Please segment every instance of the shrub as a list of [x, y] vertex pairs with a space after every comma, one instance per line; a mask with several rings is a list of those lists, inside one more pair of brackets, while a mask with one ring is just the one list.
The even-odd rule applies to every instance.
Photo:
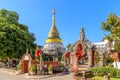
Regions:
[[120, 77], [120, 69], [119, 69], [115, 72], [117, 73], [117, 77]]
[[96, 68], [91, 68], [91, 72], [92, 71], [94, 75], [98, 75], [103, 76], [104, 75], [108, 75], [112, 77], [114, 77], [120, 75], [120, 69], [118, 69], [110, 67], [98, 67]]
[[95, 68], [91, 68], [90, 72], [91, 70], [94, 75], [98, 75], [99, 71], [99, 68], [97, 67]]

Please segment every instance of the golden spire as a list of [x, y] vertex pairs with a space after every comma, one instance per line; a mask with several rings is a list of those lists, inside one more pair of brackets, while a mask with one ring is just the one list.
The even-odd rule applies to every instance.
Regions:
[[62, 41], [59, 37], [59, 33], [56, 27], [55, 20], [55, 9], [53, 9], [52, 12], [52, 24], [50, 30], [48, 34], [48, 38], [46, 39], [46, 43], [53, 42], [58, 42], [62, 43]]
[[52, 10], [52, 16], [53, 14], [52, 19], [52, 25], [48, 34], [48, 37], [59, 37], [59, 33], [56, 27], [55, 20], [55, 9]]

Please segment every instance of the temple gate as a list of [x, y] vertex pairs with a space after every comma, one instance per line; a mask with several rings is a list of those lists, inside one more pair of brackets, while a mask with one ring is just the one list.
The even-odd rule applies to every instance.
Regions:
[[70, 56], [70, 61], [71, 69], [72, 71], [80, 69], [86, 70], [94, 66], [94, 51], [95, 53], [94, 47], [91, 42], [86, 39], [85, 36], [84, 32], [84, 28], [82, 28], [80, 32], [80, 36], [79, 40], [74, 43], [69, 49], [68, 52], [70, 52], [69, 58]]

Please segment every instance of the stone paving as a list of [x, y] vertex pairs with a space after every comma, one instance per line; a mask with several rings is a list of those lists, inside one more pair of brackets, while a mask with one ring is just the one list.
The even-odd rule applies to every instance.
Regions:
[[[0, 80], [69, 80], [73, 80], [73, 78], [72, 74], [65, 74], [65, 75], [62, 73], [57, 74], [55, 75], [56, 74], [52, 75], [33, 75], [35, 76], [31, 75], [28, 75], [24, 74], [16, 75], [16, 70], [6, 69], [0, 68], [0, 74], [1, 72], [0, 76]], [[2, 74], [3, 76], [1, 79]], [[3, 77], [6, 76], [5, 78]], [[13, 77], [14, 77], [14, 78], [13, 79]], [[7, 79], [7, 78], [8, 78], [9, 79]]]
[[12, 74], [11, 74], [7, 72], [3, 71], [0, 71], [0, 80], [31, 80], [29, 79], [24, 78], [24, 75], [18, 75], [20, 76]]

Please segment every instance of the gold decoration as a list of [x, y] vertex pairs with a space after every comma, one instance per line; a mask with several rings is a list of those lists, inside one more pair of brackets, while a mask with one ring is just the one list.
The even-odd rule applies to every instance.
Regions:
[[47, 38], [46, 41], [46, 43], [55, 42], [63, 43], [62, 42], [62, 40], [58, 38]]

